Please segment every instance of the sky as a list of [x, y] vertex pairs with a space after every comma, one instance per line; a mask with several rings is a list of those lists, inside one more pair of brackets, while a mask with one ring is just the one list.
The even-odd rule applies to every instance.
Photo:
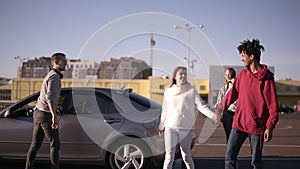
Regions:
[[[259, 39], [265, 50], [261, 57], [261, 63], [275, 67], [275, 80], [289, 78], [300, 81], [300, 60], [297, 56], [300, 52], [300, 45], [299, 41], [300, 35], [300, 1], [296, 0], [273, 1], [269, 0], [230, 0], [226, 1], [218, 0], [153, 0], [149, 1], [133, 0], [112, 0], [108, 1], [92, 0], [87, 1], [81, 0], [26, 0], [0, 0], [0, 6], [0, 43], [1, 47], [0, 54], [1, 59], [0, 66], [0, 77], [17, 78], [17, 67], [24, 61], [44, 56], [49, 57], [56, 52], [63, 52], [67, 54], [68, 59], [86, 59], [97, 62], [125, 56], [129, 56], [142, 59], [150, 65], [150, 54], [153, 58], [152, 64], [155, 69], [155, 76], [170, 75], [176, 65], [186, 64], [183, 58], [188, 57], [190, 66], [194, 63], [193, 76], [197, 78], [209, 78], [208, 70], [210, 65], [243, 65], [241, 57], [236, 48], [245, 39]], [[150, 50], [149, 40], [152, 35], [157, 44]], [[188, 41], [188, 32], [185, 26], [186, 22], [191, 26], [190, 41]], [[201, 29], [196, 27], [199, 23], [205, 26]], [[184, 29], [175, 29], [174, 25], [180, 26]], [[189, 45], [190, 47], [190, 55], [187, 54]]]

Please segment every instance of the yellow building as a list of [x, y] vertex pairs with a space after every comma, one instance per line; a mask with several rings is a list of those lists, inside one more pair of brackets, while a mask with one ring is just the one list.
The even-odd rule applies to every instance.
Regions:
[[[148, 79], [132, 79], [134, 80], [126, 79], [62, 79], [62, 87], [83, 86], [92, 86], [114, 88], [132, 88], [134, 92], [135, 92], [160, 103], [162, 103], [165, 86], [169, 83], [170, 79], [168, 79], [157, 77], [151, 77]], [[3, 103], [13, 101], [13, 102], [25, 97], [36, 92], [40, 91], [41, 84], [43, 79], [39, 78], [14, 78], [10, 84], [0, 85], [0, 101]], [[297, 104], [300, 99], [300, 81], [286, 80], [279, 80], [275, 82], [277, 91], [278, 101], [286, 105], [293, 106]], [[207, 102], [209, 98], [209, 80], [205, 79], [196, 79], [189, 82], [195, 86], [202, 98]]]
[[[168, 84], [170, 81], [170, 79], [158, 78], [149, 78], [150, 86], [150, 96], [149, 98], [156, 101], [160, 103], [162, 103], [163, 99], [163, 93], [165, 88]], [[189, 82], [196, 88], [200, 95], [206, 102], [206, 104], [208, 100], [209, 86], [209, 81], [205, 79], [196, 79]]]
[[297, 105], [297, 104], [300, 99], [300, 81], [290, 80], [291, 79], [287, 79], [285, 80], [277, 80], [276, 83], [276, 87], [278, 99], [279, 102], [284, 104], [287, 105], [292, 106]]
[[[170, 79], [166, 79], [158, 77], [152, 77], [148, 79], [131, 79], [133, 80], [127, 79], [62, 79], [62, 87], [88, 86], [92, 86], [114, 88], [132, 88], [134, 92], [135, 92], [160, 103], [162, 103], [163, 97], [163, 93], [165, 86], [169, 83]], [[11, 84], [4, 85], [0, 86], [0, 91], [6, 91], [10, 90], [11, 100], [14, 101], [18, 101], [18, 100], [36, 92], [40, 91], [40, 89], [43, 79], [39, 78], [14, 78]], [[209, 90], [209, 84], [208, 80], [203, 80], [197, 79], [190, 82], [196, 87], [196, 88], [203, 99], [207, 101]]]

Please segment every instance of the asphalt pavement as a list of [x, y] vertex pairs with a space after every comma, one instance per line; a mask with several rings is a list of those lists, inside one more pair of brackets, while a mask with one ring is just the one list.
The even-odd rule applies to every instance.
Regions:
[[[294, 158], [296, 157], [290, 158], [276, 158], [272, 157], [274, 158], [263, 158], [264, 168], [265, 169], [299, 169], [300, 167], [300, 158]], [[224, 167], [224, 158], [194, 158], [195, 168], [198, 169], [223, 169]], [[238, 161], [238, 165], [239, 169], [252, 169], [251, 164], [251, 159], [249, 158], [239, 158]], [[185, 167], [181, 159], [179, 159], [175, 161], [174, 169], [185, 169]]]
[[[263, 159], [264, 163], [264, 169], [299, 169], [300, 163], [300, 158], [294, 157], [290, 158], [284, 157], [286, 158], [279, 157], [281, 158], [277, 158], [273, 157], [274, 158], [265, 158]], [[194, 158], [195, 166], [196, 169], [223, 169], [224, 167], [224, 159], [222, 158], [196, 158], [198, 157]], [[2, 161], [1, 159], [0, 168], [1, 169], [24, 169], [25, 165], [25, 162], [17, 161]], [[105, 167], [97, 165], [87, 165], [61, 164], [61, 169], [106, 169]], [[240, 169], [251, 169], [250, 163], [251, 159], [249, 158], [239, 158], [238, 164], [239, 168]], [[35, 166], [35, 169], [49, 169], [50, 165], [46, 162], [37, 162]], [[181, 159], [177, 159], [179, 160], [176, 160], [174, 165], [174, 169], [185, 169], [185, 166], [183, 164]], [[157, 168], [158, 169], [162, 167]]]

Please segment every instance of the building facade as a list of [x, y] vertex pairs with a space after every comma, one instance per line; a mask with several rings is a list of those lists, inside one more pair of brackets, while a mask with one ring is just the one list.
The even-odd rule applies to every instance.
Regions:
[[[132, 88], [134, 92], [138, 93], [159, 103], [162, 103], [163, 98], [163, 94], [165, 87], [169, 83], [170, 79], [163, 78], [157, 77], [152, 77], [148, 79], [69, 79], [62, 78], [62, 87], [88, 86], [104, 87], [111, 88]], [[14, 78], [11, 84], [8, 84], [0, 86], [0, 98], [4, 91], [10, 90], [10, 93], [5, 93], [12, 99], [8, 100], [4, 99], [0, 101], [11, 101], [15, 102], [27, 96], [39, 91], [42, 84], [43, 78]], [[195, 86], [202, 98], [207, 102], [209, 88], [209, 84], [208, 80], [194, 80], [190, 83]]]
[[26, 62], [22, 62], [22, 66], [18, 68], [18, 77], [21, 78], [43, 78], [48, 73], [51, 68], [51, 58], [49, 57], [39, 57], [41, 58], [36, 58], [32, 60], [27, 60]]
[[121, 57], [120, 59], [116, 59], [112, 58], [111, 59], [110, 61], [102, 61], [100, 64], [98, 74], [98, 78], [101, 79], [148, 79], [148, 77], [152, 76], [152, 68], [146, 64], [146, 62], [142, 60], [136, 59], [132, 57]]
[[278, 99], [279, 102], [292, 107], [296, 105], [297, 105], [300, 100], [300, 81], [297, 81], [289, 79], [283, 79], [281, 80], [277, 80], [276, 83], [276, 88]]
[[68, 67], [65, 72], [63, 72], [66, 77], [66, 78], [83, 79], [96, 79], [98, 78], [97, 73], [98, 75], [99, 63], [86, 60], [82, 60], [78, 59], [79, 60], [68, 60]]
[[[99, 64], [95, 62], [76, 60], [68, 60], [68, 69], [62, 73], [64, 73], [64, 78], [62, 81], [62, 87], [83, 86], [94, 86], [120, 88], [132, 88], [134, 92], [138, 93], [162, 104], [163, 94], [164, 90], [170, 79], [161, 77], [152, 77], [152, 69], [143, 61], [128, 57], [123, 57], [119, 59], [112, 59], [109, 61], [104, 61]], [[5, 102], [16, 101], [40, 90], [43, 78], [47, 74], [51, 67], [51, 58], [41, 57], [42, 58], [27, 61], [22, 64], [22, 68], [19, 68], [19, 78], [1, 80], [0, 89], [0, 101]], [[213, 106], [215, 103], [219, 89], [224, 85], [224, 72], [227, 67], [233, 67], [238, 75], [246, 67], [242, 66], [225, 65], [223, 66], [209, 66], [209, 72], [210, 76], [209, 79], [196, 79], [189, 82], [195, 86], [201, 96], [209, 105]], [[283, 80], [277, 80], [276, 85], [278, 101], [286, 105], [292, 106], [296, 105], [300, 99], [300, 81], [290, 80], [292, 79], [285, 79]], [[274, 73], [274, 67], [268, 67]]]
[[[92, 78], [93, 79], [98, 77], [99, 63], [85, 60], [75, 59], [69, 59], [67, 63], [68, 65], [67, 69], [63, 72], [65, 78], [84, 79], [88, 78], [88, 79]], [[18, 68], [18, 78], [44, 78], [52, 67], [51, 62], [51, 57], [46, 57], [42, 56], [44, 57], [37, 58], [30, 60], [25, 61], [27, 62], [22, 62], [22, 66]]]

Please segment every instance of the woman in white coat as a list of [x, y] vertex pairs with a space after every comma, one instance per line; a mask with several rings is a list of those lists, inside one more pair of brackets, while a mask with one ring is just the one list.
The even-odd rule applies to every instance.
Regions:
[[172, 169], [173, 165], [176, 148], [176, 144], [180, 143], [180, 148], [183, 160], [185, 164], [187, 169], [195, 169], [193, 160], [191, 156], [190, 150], [193, 139], [195, 137], [194, 130], [194, 125], [197, 115], [197, 111], [194, 110], [197, 109], [203, 114], [214, 121], [212, 122], [217, 123], [218, 118], [204, 103], [197, 91], [192, 85], [187, 82], [187, 68], [179, 66], [175, 68], [173, 73], [172, 78], [170, 83], [165, 90], [161, 118], [161, 122], [159, 128], [159, 134], [164, 135], [165, 143], [165, 159], [163, 167], [165, 169]]

